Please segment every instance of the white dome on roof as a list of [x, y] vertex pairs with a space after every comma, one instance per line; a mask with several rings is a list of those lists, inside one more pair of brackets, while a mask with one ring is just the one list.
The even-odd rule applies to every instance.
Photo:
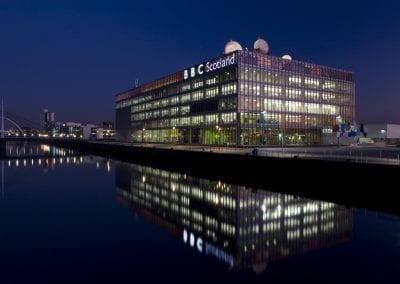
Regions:
[[292, 57], [289, 55], [283, 55], [282, 58], [286, 60], [292, 60]]
[[262, 53], [267, 54], [269, 50], [269, 46], [267, 42], [264, 40], [260, 38], [254, 42], [254, 50], [259, 51]]
[[238, 42], [231, 40], [227, 43], [226, 42], [225, 49], [225, 54], [231, 53], [232, 52], [240, 50], [243, 50], [241, 45]]

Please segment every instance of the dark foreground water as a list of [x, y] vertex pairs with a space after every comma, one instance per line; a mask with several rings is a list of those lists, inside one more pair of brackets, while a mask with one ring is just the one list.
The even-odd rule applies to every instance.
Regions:
[[17, 147], [9, 156], [22, 156], [0, 161], [2, 180], [0, 203], [0, 283], [299, 283], [400, 283], [400, 217], [348, 208], [332, 203], [313, 200], [188, 176], [163, 170], [87, 156], [45, 146], [32, 147], [32, 151], [25, 145], [25, 151]]

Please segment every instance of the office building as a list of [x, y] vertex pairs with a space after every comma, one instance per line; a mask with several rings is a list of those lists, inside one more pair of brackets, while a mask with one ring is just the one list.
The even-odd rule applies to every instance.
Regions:
[[205, 61], [152, 82], [142, 85], [116, 95], [116, 125], [117, 139], [123, 141], [151, 143], [168, 143], [239, 146], [246, 145], [306, 144], [321, 144], [324, 136], [334, 136], [333, 130], [340, 121], [350, 122], [354, 120], [355, 110], [355, 90], [353, 73], [337, 69], [294, 60], [288, 55], [277, 57], [268, 55], [268, 44], [259, 38], [254, 45], [254, 50], [243, 50], [238, 42], [231, 41], [226, 44], [224, 55]]

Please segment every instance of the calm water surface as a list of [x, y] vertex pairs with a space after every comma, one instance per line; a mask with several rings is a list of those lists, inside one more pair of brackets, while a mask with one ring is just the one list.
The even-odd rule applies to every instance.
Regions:
[[2, 183], [0, 203], [0, 283], [215, 283], [400, 283], [400, 217], [344, 207], [333, 203], [318, 201], [215, 181], [197, 178], [164, 170], [81, 155], [48, 146], [26, 145], [14, 147], [8, 154], [14, 158], [1, 160]]

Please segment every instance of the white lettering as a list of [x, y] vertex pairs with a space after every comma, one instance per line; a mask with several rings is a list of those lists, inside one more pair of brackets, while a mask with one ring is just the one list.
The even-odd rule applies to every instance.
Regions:
[[193, 247], [195, 243], [195, 237], [193, 233], [190, 233], [190, 246], [192, 246]]
[[200, 64], [197, 69], [198, 70], [198, 74], [202, 75], [204, 72], [204, 64]]
[[230, 55], [232, 56], [228, 56], [224, 58], [220, 58], [217, 60], [213, 62], [207, 62], [206, 65], [205, 72], [211, 72], [217, 70], [221, 68], [227, 67], [227, 66], [235, 64], [235, 54]]
[[205, 242], [205, 252], [206, 254], [210, 254], [215, 256], [219, 259], [227, 263], [232, 267], [234, 266], [234, 257], [230, 254], [209, 243]]
[[196, 244], [197, 244], [197, 248], [199, 252], [202, 252], [203, 250], [203, 242], [201, 238], [198, 238]]
[[200, 253], [206, 252], [204, 253], [208, 255], [213, 255], [219, 259], [227, 263], [232, 267], [234, 266], [234, 257], [230, 254], [212, 244], [203, 241], [201, 237], [196, 237], [192, 232], [188, 232], [185, 228], [183, 231], [183, 240], [186, 244], [188, 240], [191, 247], [196, 247], [197, 249]]
[[211, 65], [212, 66], [209, 61], [208, 63], [207, 61], [206, 66], [206, 72], [208, 72], [212, 71]]
[[187, 243], [189, 241], [190, 246], [193, 247], [196, 245], [196, 247], [199, 252], [203, 252], [203, 241], [201, 237], [198, 237], [196, 240], [196, 236], [192, 233], [191, 232], [189, 233], [185, 228], [183, 231], [183, 239], [184, 243]]
[[[217, 59], [217, 60], [210, 62], [205, 63], [207, 64], [199, 64], [197, 67], [197, 74], [202, 75], [202, 74], [218, 70], [225, 67], [235, 64], [236, 62], [235, 54], [232, 54], [232, 55]], [[190, 74], [189, 75], [189, 70], [184, 70], [184, 78], [185, 80], [189, 78], [189, 76], [192, 78], [196, 76], [196, 68], [191, 66], [190, 70]]]

